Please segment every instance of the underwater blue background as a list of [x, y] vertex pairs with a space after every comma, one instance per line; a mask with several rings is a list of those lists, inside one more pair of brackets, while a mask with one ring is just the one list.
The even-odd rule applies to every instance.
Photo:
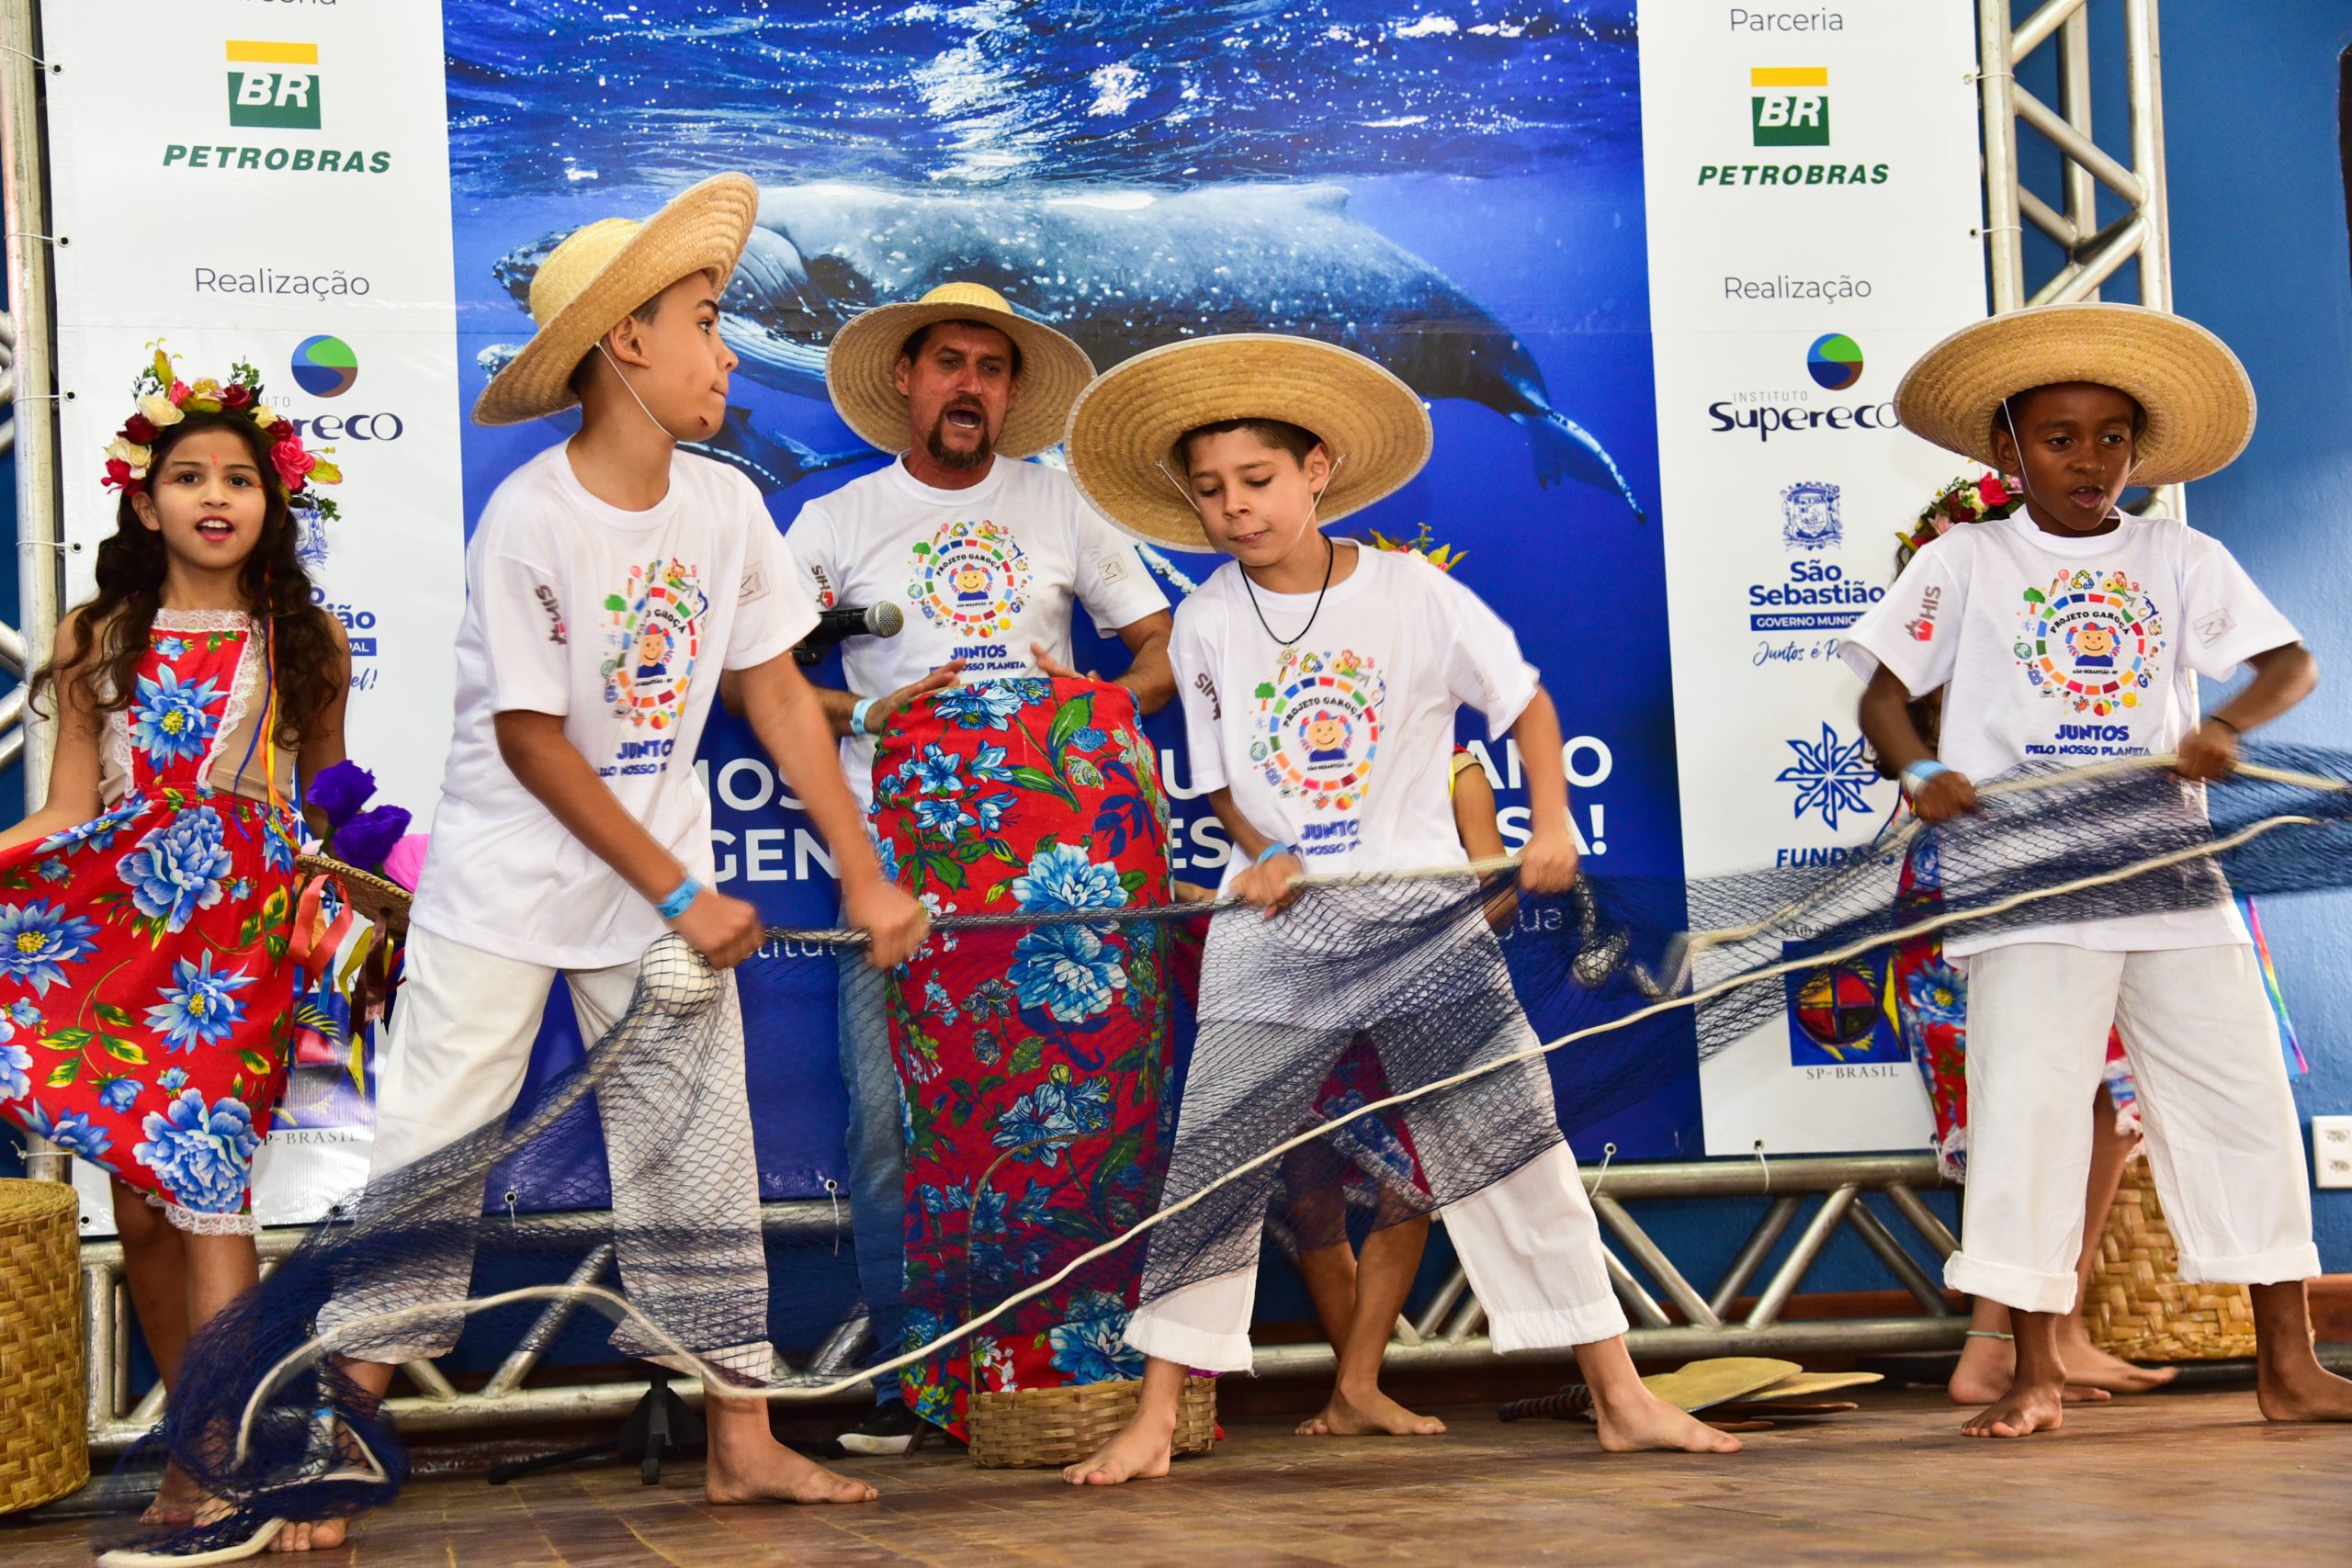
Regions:
[[[1338, 526], [1453, 545], [1467, 556], [1455, 573], [1516, 627], [1560, 706], [1565, 731], [1607, 746], [1609, 775], [1576, 796], [1592, 874], [1679, 884], [1681, 869], [1659, 534], [1636, 56], [1630, 4], [1226, 6], [1188, 11], [1176, 29], [1164, 8], [1137, 3], [913, 6], [717, 0], [654, 7], [528, 0], [503, 11], [467, 6], [445, 11], [462, 398], [469, 408], [488, 376], [478, 355], [528, 336], [529, 320], [492, 271], [508, 253], [606, 215], [645, 216], [695, 178], [740, 168], [767, 187], [837, 182], [918, 197], [951, 191], [989, 198], [1211, 191], [1235, 183], [1340, 186], [1351, 220], [1412, 253], [1492, 321], [1415, 318], [1408, 301], [1351, 301], [1408, 333], [1514, 333], [1540, 371], [1553, 406], [1606, 446], [1649, 520], [1608, 489], [1537, 482], [1530, 433], [1488, 406], [1454, 397], [1434, 402], [1435, 457], [1412, 486]], [[844, 1174], [828, 961], [787, 958], [744, 971], [753, 1099], [767, 1197], [816, 1197]], [[831, 925], [834, 891], [807, 852], [805, 818], [775, 801], [755, 743], [721, 715], [705, 742], [717, 829], [740, 863], [729, 887], [782, 925]], [[1694, 1156], [1701, 1150], [1695, 1060], [1687, 1039], [1661, 1054], [1646, 1100], [1589, 1124], [1577, 1111], [1573, 1067], [1556, 1061], [1564, 1122], [1586, 1158]], [[861, 447], [823, 400], [758, 378], [747, 364], [731, 394], [762, 434], [831, 458]], [[467, 427], [464, 457], [468, 529], [507, 472], [574, 428], [569, 416], [519, 428]], [[881, 465], [875, 453], [768, 491], [769, 512], [783, 527], [805, 502]], [[557, 1071], [580, 1049], [559, 991], [536, 1070]], [[1175, 705], [1152, 720], [1174, 793], [1189, 787]], [[745, 836], [757, 830], [789, 880], [750, 880], [739, 873]], [[1180, 799], [1179, 846], [1206, 805]], [[1216, 558], [1177, 556], [1174, 563], [1199, 581]], [[1080, 276], [1089, 258], [1060, 254], [1053, 269]], [[1463, 738], [1484, 737], [1483, 719], [1464, 713]], [[1100, 668], [1124, 666], [1115, 646], [1095, 655]], [[1312, 254], [1300, 257], [1302, 288], [1317, 276]], [[1095, 643], [1081, 617], [1080, 667]]]

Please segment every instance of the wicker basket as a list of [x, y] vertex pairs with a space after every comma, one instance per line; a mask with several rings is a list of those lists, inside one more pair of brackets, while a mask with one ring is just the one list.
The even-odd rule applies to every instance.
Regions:
[[348, 904], [362, 917], [396, 938], [405, 934], [412, 896], [407, 889], [378, 874], [357, 868], [322, 855], [306, 853], [298, 857], [297, 867], [300, 876], [324, 875], [339, 883]]
[[79, 1490], [89, 1478], [80, 1288], [78, 1201], [71, 1185], [51, 1181], [0, 1179], [0, 1515], [30, 1507]]
[[[1120, 1381], [1041, 1390], [974, 1393], [967, 1401], [967, 1422], [971, 1460], [984, 1468], [1035, 1468], [1066, 1466], [1085, 1460], [1131, 1420], [1138, 1408], [1140, 1382]], [[1172, 1451], [1179, 1456], [1209, 1452], [1216, 1434], [1216, 1381], [1208, 1377], [1188, 1377], [1182, 1394]]]
[[2087, 1327], [2094, 1343], [2125, 1359], [2164, 1361], [2244, 1359], [2255, 1355], [2256, 1341], [2249, 1291], [2242, 1284], [2186, 1283], [2178, 1278], [2177, 1249], [2161, 1208], [2147, 1159], [2135, 1156], [2127, 1166], [2116, 1201], [2104, 1228], [2083, 1305]]

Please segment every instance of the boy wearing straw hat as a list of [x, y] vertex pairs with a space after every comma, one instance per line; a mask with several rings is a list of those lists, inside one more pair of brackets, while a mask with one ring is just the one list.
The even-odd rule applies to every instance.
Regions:
[[[2316, 683], [2316, 663], [2291, 626], [2219, 543], [2167, 518], [2130, 516], [2117, 507], [2126, 485], [2180, 483], [2227, 466], [2251, 437], [2256, 400], [2242, 365], [2221, 340], [2191, 321], [2132, 305], [2094, 304], [2026, 309], [1971, 325], [1929, 351], [1897, 389], [1896, 410], [1907, 429], [2018, 479], [2028, 505], [2012, 517], [1951, 532], [1925, 549], [1842, 643], [1847, 660], [1866, 681], [1860, 722], [1928, 824], [1976, 808], [1975, 781], [2034, 761], [2177, 756], [2181, 821], [2138, 824], [2143, 833], [2204, 828], [2203, 784], [2236, 768], [2239, 734], [2294, 706]], [[2058, 1318], [2075, 1308], [2091, 1137], [2080, 1108], [2099, 1082], [2110, 1021], [2120, 1033], [2141, 1091], [2145, 1138], [2186, 1280], [2249, 1284], [2260, 1338], [2258, 1403], [2269, 1419], [2352, 1419], [2352, 1386], [2315, 1360], [2303, 1280], [2318, 1271], [2298, 1122], [2270, 1008], [2245, 927], [2217, 873], [2174, 908], [1994, 931], [1951, 928], [1945, 953], [1968, 967], [1972, 1160], [1962, 1247], [1946, 1264], [1947, 1283], [2013, 1308], [2018, 1371], [2007, 1393], [1965, 1425], [1969, 1435], [2011, 1438], [2061, 1426], [2065, 1373], [2057, 1348]], [[2244, 666], [2255, 672], [2245, 688], [2200, 720], [2195, 676], [2222, 681]], [[1939, 748], [1930, 750], [1905, 710], [1911, 699], [1944, 691]], [[1973, 874], [1944, 857], [1948, 888]]]
[[[819, 689], [854, 797], [870, 807], [876, 735], [918, 698], [953, 683], [1025, 674], [1070, 675], [1072, 613], [1082, 604], [1102, 636], [1117, 636], [1130, 650], [1130, 668], [1116, 680], [1148, 715], [1173, 694], [1166, 651], [1170, 622], [1167, 603], [1129, 542], [1086, 505], [1064, 471], [1022, 460], [1059, 442], [1070, 402], [1093, 374], [1088, 355], [1069, 337], [1016, 312], [999, 292], [976, 283], [948, 283], [915, 301], [876, 306], [847, 322], [827, 351], [827, 387], [841, 418], [895, 461], [803, 506], [785, 537], [808, 592], [823, 608], [900, 603], [905, 621], [894, 637], [852, 637], [842, 650], [846, 690]], [[862, 1292], [881, 1356], [901, 1349], [905, 1172], [900, 1086], [879, 1011], [867, 1016], [845, 1002], [841, 1010], [840, 1068], [850, 1096], [851, 1211]], [[875, 1413], [839, 1440], [854, 1453], [904, 1452], [922, 1426], [885, 1378]]]
[[[874, 933], [869, 961], [886, 966], [910, 954], [926, 923], [921, 907], [884, 879], [830, 758], [828, 725], [790, 652], [817, 619], [754, 487], [721, 465], [675, 449], [718, 429], [734, 357], [718, 335], [718, 299], [752, 228], [758, 193], [750, 178], [729, 174], [695, 185], [644, 223], [613, 218], [580, 229], [552, 252], [531, 288], [534, 339], [483, 390], [473, 414], [481, 424], [516, 423], [581, 405], [581, 432], [522, 466], [494, 493], [468, 547], [468, 603], [458, 639], [458, 717], [438, 814], [413, 911], [407, 970], [379, 1090], [372, 1169], [390, 1172], [508, 1110], [521, 1088], [550, 983], [565, 978], [585, 1038], [596, 1040], [628, 1008], [641, 956], [668, 930], [722, 970], [752, 954], [763, 930], [753, 906], [716, 890], [707, 801], [691, 766], [721, 669], [737, 681], [752, 725], [835, 852], [848, 919]], [[692, 1171], [662, 1164], [620, 1173], [612, 1192], [623, 1280], [643, 1310], [697, 1354], [752, 1384], [767, 1379], [765, 1265], [739, 1027], [735, 1045], [704, 1066], [712, 1115], [695, 1128]], [[711, 1501], [858, 1502], [875, 1495], [775, 1442], [763, 1400], [727, 1397], [708, 1387]], [[332, 1301], [320, 1318], [370, 1359], [345, 1363], [356, 1382], [380, 1395], [395, 1363], [441, 1354], [456, 1339], [456, 1320], [392, 1339], [363, 1321], [386, 1290], [425, 1303], [467, 1294], [469, 1245], [403, 1279]], [[698, 1252], [686, 1299], [673, 1299], [660, 1258], [631, 1256], [633, 1236], [694, 1230]], [[628, 1124], [626, 1073], [600, 1097], [608, 1124]], [[287, 1543], [325, 1549], [342, 1540], [342, 1521], [327, 1520]], [[625, 1328], [619, 1348], [647, 1353]]]
[[[1298, 1127], [1342, 1049], [1367, 1029], [1393, 1085], [1408, 1089], [1538, 1045], [1518, 1004], [1454, 826], [1448, 788], [1456, 708], [1474, 705], [1525, 757], [1533, 827], [1519, 875], [1529, 894], [1565, 891], [1577, 874], [1557, 716], [1510, 628], [1466, 589], [1422, 559], [1330, 540], [1319, 527], [1407, 484], [1429, 456], [1431, 428], [1418, 396], [1370, 359], [1308, 339], [1237, 333], [1148, 351], [1094, 381], [1073, 408], [1068, 439], [1073, 474], [1096, 508], [1141, 538], [1234, 557], [1181, 606], [1172, 645], [1194, 773], [1237, 847], [1223, 889], [1266, 911], [1217, 916], [1204, 957], [1198, 1032], [1139, 1308], [1125, 1337], [1149, 1359], [1135, 1420], [1066, 1480], [1107, 1485], [1167, 1472], [1185, 1369], [1247, 1370], [1256, 1259], [1272, 1168], [1239, 1173], [1257, 1131]], [[1554, 1112], [1548, 1075], [1538, 1056], [1406, 1108], [1427, 1178], [1501, 1350], [1572, 1345], [1594, 1396], [1604, 1447], [1731, 1452], [1740, 1445], [1651, 1395], [1634, 1373], [1590, 1206]], [[1410, 1280], [1362, 1280], [1324, 1428], [1345, 1433], [1426, 1434], [1442, 1429], [1378, 1392], [1379, 1360]], [[1356, 888], [1316, 908], [1293, 906], [1294, 882], [1309, 869], [1351, 874], [1460, 869], [1460, 874]]]

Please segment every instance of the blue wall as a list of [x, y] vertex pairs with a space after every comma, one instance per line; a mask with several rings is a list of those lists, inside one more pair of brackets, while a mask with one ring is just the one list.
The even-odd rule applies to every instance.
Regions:
[[[2248, 451], [2233, 468], [2190, 488], [2190, 522], [2224, 541], [2303, 632], [2324, 671], [2318, 694], [2275, 728], [2278, 739], [2352, 745], [2352, 272], [2337, 138], [2338, 55], [2352, 43], [2352, 7], [2335, 0], [2176, 0], [2162, 14], [2176, 310], [2216, 330], [2244, 356], [2260, 398], [2260, 423]], [[2352, 944], [2352, 894], [2280, 900], [2264, 914], [2287, 998], [2312, 1066], [2297, 1096], [2304, 1115], [2352, 1111], [2352, 994], [2343, 980]], [[2352, 1191], [2316, 1193], [2315, 1219], [2324, 1263], [2332, 1271], [2352, 1271]], [[2103, 0], [2094, 10], [2118, 12], [2119, 0]]]

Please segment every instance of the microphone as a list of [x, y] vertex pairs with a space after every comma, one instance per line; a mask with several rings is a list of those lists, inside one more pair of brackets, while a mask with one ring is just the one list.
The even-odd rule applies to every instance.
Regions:
[[894, 637], [901, 630], [905, 621], [899, 606], [890, 602], [879, 602], [867, 607], [842, 606], [820, 611], [818, 624], [794, 650], [797, 660], [805, 665], [820, 663], [826, 651], [850, 637], [858, 636]]

